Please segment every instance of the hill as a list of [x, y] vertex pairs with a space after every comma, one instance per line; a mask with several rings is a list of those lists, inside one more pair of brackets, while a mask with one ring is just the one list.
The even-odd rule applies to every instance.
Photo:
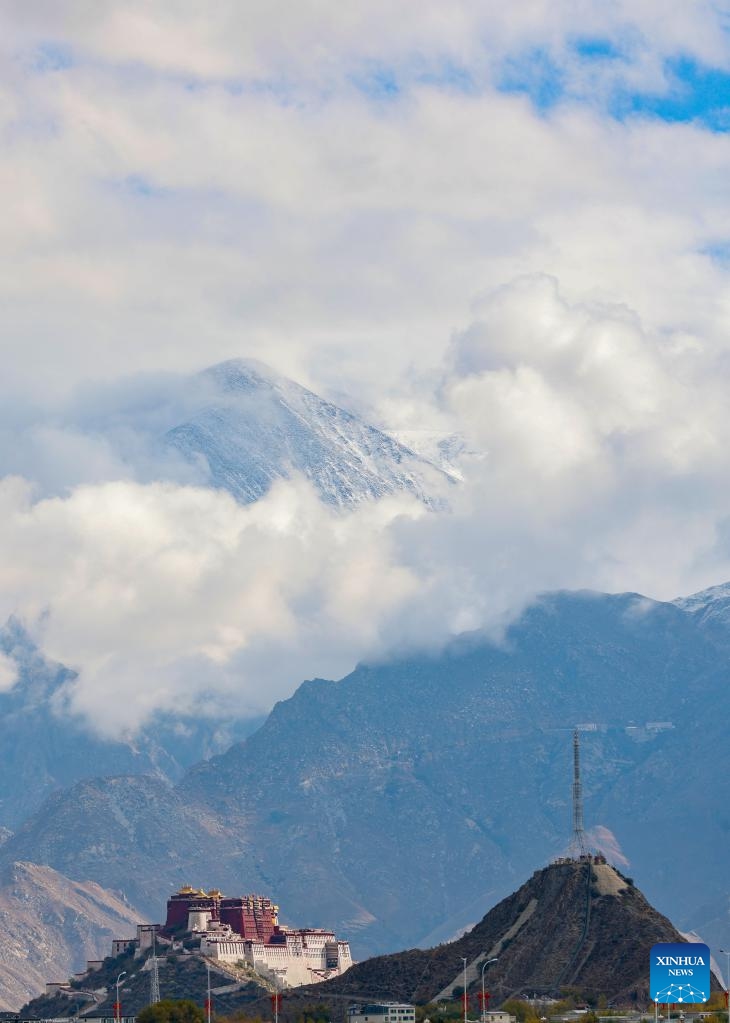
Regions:
[[352, 967], [344, 976], [316, 987], [322, 997], [342, 995], [403, 1000], [423, 1003], [455, 997], [464, 988], [463, 957], [467, 958], [467, 987], [472, 992], [479, 990], [482, 964], [496, 956], [497, 961], [485, 967], [486, 984], [497, 1005], [508, 998], [535, 993], [547, 996], [558, 994], [563, 987], [572, 987], [591, 999], [603, 994], [614, 1003], [646, 1005], [649, 1001], [649, 952], [654, 943], [685, 940], [667, 918], [654, 910], [634, 884], [606, 863], [574, 862], [556, 863], [537, 871], [524, 885], [493, 908], [474, 928], [458, 940], [426, 951], [416, 950], [371, 959]]
[[[113, 1018], [116, 993], [115, 981], [121, 972], [125, 974], [120, 985], [120, 1000], [124, 1015], [136, 1015], [151, 1002], [151, 958], [149, 954], [137, 958], [132, 954], [124, 953], [118, 956], [105, 958], [101, 968], [74, 982], [62, 993], [40, 995], [27, 1003], [19, 1012], [22, 1017], [36, 1019], [56, 1019], [79, 1013], [81, 1019], [85, 1014]], [[158, 974], [161, 999], [190, 999], [202, 1006], [207, 996], [208, 973], [205, 959], [182, 952], [171, 953], [166, 948], [163, 955], [158, 949]], [[229, 1014], [248, 1007], [267, 996], [265, 989], [249, 976], [235, 976], [236, 970], [211, 964], [211, 989], [216, 1013]]]
[[75, 972], [85, 969], [87, 959], [96, 958], [100, 948], [109, 949], [112, 938], [133, 933], [140, 914], [115, 894], [92, 882], [73, 881], [48, 867], [29, 863], [13, 863], [0, 874], [0, 927], [3, 937], [0, 953], [0, 1008], [13, 1010], [44, 987], [47, 981], [65, 980]]

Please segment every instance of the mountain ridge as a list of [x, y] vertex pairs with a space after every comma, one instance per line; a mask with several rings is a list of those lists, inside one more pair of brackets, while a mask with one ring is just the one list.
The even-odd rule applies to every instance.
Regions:
[[[563, 593], [544, 596], [513, 625], [501, 647], [476, 634], [454, 641], [445, 651], [362, 665], [340, 682], [310, 680], [274, 709], [261, 729], [223, 754], [191, 768], [174, 788], [137, 779], [96, 780], [56, 796], [0, 848], [0, 859], [33, 859], [39, 848], [50, 865], [122, 890], [154, 919], [172, 885], [189, 881], [191, 870], [230, 892], [243, 888], [269, 893], [283, 905], [291, 921], [332, 926], [351, 940], [356, 957], [444, 939], [483, 914], [516, 880], [566, 849], [570, 824], [571, 732], [576, 723], [584, 722], [584, 784], [587, 826], [600, 825], [609, 844], [619, 842], [652, 901], [701, 933], [706, 922], [718, 919], [724, 880], [720, 816], [704, 820], [704, 803], [693, 798], [709, 770], [704, 753], [708, 739], [718, 748], [712, 764], [724, 765], [723, 716], [729, 712], [724, 663], [728, 649], [681, 608], [637, 596]], [[679, 841], [663, 809], [674, 798], [682, 798], [687, 823], [706, 832], [706, 877], [696, 876], [692, 843]], [[95, 841], [96, 822], [112, 815], [115, 804], [131, 819], [131, 833], [114, 825], [105, 845]], [[131, 870], [118, 857], [130, 833], [139, 852]], [[654, 855], [658, 834], [671, 844], [672, 856], [658, 864]], [[698, 708], [690, 725], [685, 721], [688, 701]]]
[[[411, 874], [423, 865], [418, 851], [408, 864], [399, 865], [387, 851], [379, 848], [367, 870], [352, 842], [366, 840], [367, 829], [353, 824], [346, 808], [357, 806], [398, 835], [406, 828], [435, 840], [446, 869], [465, 879], [461, 890], [479, 893], [468, 870], [438, 838], [440, 816], [455, 845], [478, 845], [484, 855], [490, 849], [502, 882], [535, 866], [514, 841], [529, 804], [541, 834], [542, 859], [557, 854], [569, 820], [569, 731], [577, 721], [602, 722], [606, 729], [585, 738], [600, 748], [598, 764], [592, 764], [590, 746], [587, 753], [585, 788], [591, 798], [596, 784], [608, 795], [630, 763], [638, 768], [648, 754], [676, 745], [677, 732], [652, 732], [648, 743], [638, 742], [631, 720], [652, 721], [655, 702], [665, 699], [667, 668], [700, 691], [716, 674], [716, 648], [703, 636], [703, 656], [681, 654], [683, 631], [694, 635], [695, 625], [677, 608], [628, 594], [600, 599], [590, 593], [547, 597], [527, 611], [499, 648], [472, 637], [454, 642], [440, 657], [412, 657], [404, 664], [362, 665], [337, 685], [306, 684], [290, 699], [277, 707], [257, 735], [187, 774], [194, 793], [224, 814], [234, 811], [240, 786], [253, 775], [264, 749], [288, 749], [287, 766], [295, 778], [268, 779], [260, 791], [261, 776], [248, 791], [249, 803], [270, 797], [278, 819], [261, 822], [272, 850], [287, 849], [267, 855], [267, 863], [282, 862], [274, 876], [286, 888], [285, 860], [299, 856], [287, 838], [287, 821], [319, 820], [318, 828], [330, 832], [329, 820], [342, 814], [349, 840], [343, 848], [336, 826], [329, 837], [339, 853], [336, 872], [346, 851], [350, 871], [363, 880], [359, 892], [373, 893], [389, 874], [376, 864], [385, 860], [391, 864], [389, 887], [400, 887], [400, 900], [419, 903]], [[498, 792], [466, 801], [453, 769], [458, 764], [469, 778], [478, 762], [500, 781]], [[611, 657], [612, 687], [584, 684], [609, 657], [610, 631], [621, 630]], [[447, 676], [459, 695], [431, 709]], [[515, 790], [511, 758], [523, 755], [521, 789]], [[423, 930], [399, 935], [419, 942], [432, 927]], [[355, 794], [357, 775], [371, 779], [367, 788]], [[670, 714], [682, 715], [682, 699], [675, 700]], [[482, 727], [490, 753], [486, 758], [479, 739]], [[442, 905], [442, 918], [452, 918], [455, 908]], [[556, 778], [555, 763], [563, 762], [564, 779]], [[307, 799], [294, 794], [296, 786], [306, 785]], [[311, 768], [317, 747], [323, 764]], [[365, 899], [365, 912], [381, 917]], [[398, 703], [410, 689], [407, 708]], [[367, 700], [376, 681], [377, 698]], [[485, 691], [483, 672], [492, 676]], [[555, 636], [567, 649], [562, 657]], [[540, 793], [548, 784], [548, 801]], [[321, 720], [329, 724], [322, 736]]]
[[404, 492], [430, 507], [443, 507], [443, 489], [456, 482], [456, 477], [355, 415], [256, 360], [233, 359], [202, 370], [197, 377], [205, 402], [186, 421], [168, 429], [164, 442], [187, 460], [202, 467], [209, 484], [230, 492], [245, 504], [261, 498], [273, 482], [299, 472], [311, 481], [323, 501], [340, 508], [352, 507], [361, 501]]

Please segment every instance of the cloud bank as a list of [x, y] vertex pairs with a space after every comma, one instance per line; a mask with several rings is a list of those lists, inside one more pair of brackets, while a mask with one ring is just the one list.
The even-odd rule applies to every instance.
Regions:
[[553, 278], [531, 275], [482, 298], [475, 321], [452, 337], [439, 386], [421, 404], [465, 437], [464, 480], [446, 511], [431, 512], [407, 496], [365, 503], [351, 512], [325, 506], [305, 480], [280, 481], [261, 500], [244, 507], [224, 492], [173, 481], [110, 480], [76, 485], [60, 496], [37, 496], [19, 476], [1, 482], [0, 615], [18, 614], [31, 625], [44, 652], [80, 673], [64, 694], [68, 710], [82, 714], [100, 731], [133, 730], [159, 712], [259, 715], [307, 676], [341, 677], [360, 659], [387, 656], [398, 650], [437, 648], [458, 632], [481, 627], [498, 639], [509, 620], [541, 590], [562, 587], [635, 590], [666, 598], [730, 574], [728, 535], [730, 427], [727, 368], [695, 345], [650, 335], [626, 307], [567, 303]]
[[[630, 3], [419, 4], [417, 20], [407, 4], [218, 3], [213, 17], [193, 3], [55, 3], [36, 0], [3, 7], [0, 134], [5, 212], [0, 229], [0, 298], [4, 314], [0, 387], [0, 615], [16, 613], [33, 626], [45, 652], [79, 671], [67, 700], [105, 731], [135, 727], [160, 709], [259, 713], [309, 675], [342, 675], [359, 659], [410, 646], [437, 645], [462, 628], [499, 628], [538, 591], [561, 586], [631, 589], [666, 598], [730, 577], [728, 346], [730, 37], [723, 5], [697, 0], [671, 12], [652, 0]], [[257, 505], [241, 507], [155, 447], [155, 439], [186, 416], [186, 375], [218, 360], [254, 356], [395, 431], [461, 435], [463, 483], [448, 512], [432, 515], [399, 498], [339, 515], [321, 506], [303, 480], [280, 483]], [[13, 664], [2, 660], [0, 689], [13, 684]]]

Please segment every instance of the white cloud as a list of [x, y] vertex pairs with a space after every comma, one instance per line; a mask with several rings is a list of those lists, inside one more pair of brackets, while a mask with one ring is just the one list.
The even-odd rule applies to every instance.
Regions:
[[723, 348], [688, 346], [683, 339], [648, 331], [628, 308], [597, 303], [568, 304], [560, 293], [555, 279], [532, 275], [497, 290], [482, 303], [481, 317], [452, 341], [453, 374], [446, 388], [447, 399], [475, 441], [490, 450], [493, 463], [513, 462], [541, 477], [581, 469], [597, 475], [610, 470], [620, 478], [634, 471], [662, 475], [714, 471], [727, 440], [724, 353]]
[[[0, 472], [28, 478], [2, 482], [0, 612], [42, 620], [46, 652], [81, 670], [72, 703], [107, 729], [136, 723], [156, 709], [217, 704], [258, 712], [309, 674], [339, 675], [358, 659], [399, 645], [437, 643], [456, 630], [501, 622], [538, 589], [571, 585], [637, 590], [666, 597], [730, 576], [728, 461], [728, 272], [730, 136], [693, 125], [606, 116], [614, 89], [669, 90], [666, 58], [680, 56], [728, 69], [730, 50], [722, 11], [706, 0], [668, 10], [656, 0], [611, 3], [419, 3], [417, 19], [410, 4], [221, 3], [201, 17], [199, 3], [19, 2], [4, 5], [0, 80], [2, 373], [0, 377]], [[475, 453], [463, 466], [467, 480], [448, 515], [415, 517], [411, 506], [392, 501], [340, 517], [321, 507], [303, 483], [280, 484], [261, 505], [241, 509], [223, 494], [157, 482], [166, 472], [148, 441], [184, 418], [184, 394], [136, 373], [183, 372], [240, 354], [257, 356], [318, 390], [340, 394], [400, 429], [459, 430]], [[521, 72], [540, 53], [559, 70], [566, 97], [548, 113], [495, 87], [509, 66]], [[621, 56], [589, 62], [574, 47], [577, 38], [608, 39]]]
[[526, 3], [507, 9], [495, 0], [458, 0], [446, 9], [436, 0], [423, 0], [414, 19], [412, 5], [375, 0], [342, 5], [333, 1], [305, 4], [284, 0], [251, 0], [243, 6], [235, 0], [220, 0], [213, 15], [191, 0], [150, 5], [141, 0], [133, 0], [122, 7], [79, 0], [60, 6], [51, 0], [17, 1], [7, 4], [15, 35], [28, 40], [61, 40], [89, 58], [199, 77], [265, 79], [274, 74], [305, 80], [329, 80], [361, 61], [374, 60], [390, 63], [456, 61], [471, 69], [509, 53], [540, 45], [563, 57], [567, 45], [576, 38], [608, 38], [621, 42], [630, 54], [624, 74], [656, 72], [653, 57], [681, 50], [709, 62], [728, 61], [728, 43], [723, 33], [723, 12], [710, 0], [692, 0], [669, 12], [658, 0], [621, 0], [611, 5], [565, 0]]
[[384, 502], [342, 517], [322, 506], [304, 482], [276, 485], [264, 500], [244, 508], [223, 492], [158, 484], [113, 483], [78, 487], [67, 497], [34, 501], [22, 480], [6, 478], [0, 486], [0, 509], [4, 523], [0, 551], [4, 570], [0, 587], [0, 613], [17, 613], [36, 626], [45, 653], [80, 671], [71, 702], [74, 710], [87, 714], [101, 731], [137, 724], [156, 710], [233, 709], [239, 713], [259, 713], [291, 690], [292, 678], [325, 669], [336, 674], [350, 667], [354, 654], [379, 647], [381, 623], [415, 590], [415, 576], [391, 559], [386, 528], [400, 515], [414, 517], [424, 512], [416, 502]]
[[[308, 676], [340, 677], [362, 657], [377, 657], [397, 649], [436, 647], [459, 631], [485, 627], [497, 635], [513, 615], [540, 590], [565, 587], [636, 590], [664, 599], [730, 576], [730, 549], [725, 541], [730, 503], [728, 369], [722, 354], [648, 331], [626, 306], [567, 302], [554, 278], [532, 274], [481, 298], [474, 322], [453, 337], [440, 387], [422, 394], [415, 407], [464, 434], [473, 453], [463, 464], [465, 479], [448, 512], [430, 513], [406, 498], [370, 503], [344, 514], [325, 507], [303, 480], [277, 483], [265, 499], [243, 508], [225, 493], [171, 483], [112, 481], [75, 485], [66, 495], [37, 498], [24, 480], [7, 477], [0, 485], [0, 561], [0, 616], [15, 614], [36, 625], [44, 652], [80, 672], [69, 692], [69, 706], [106, 732], [135, 727], [159, 710], [258, 714]], [[147, 400], [166, 393], [159, 380], [134, 403], [135, 381], [119, 389], [125, 414], [117, 417], [109, 398], [85, 403], [89, 423], [106, 399], [108, 415], [124, 424], [131, 408], [158, 427], [186, 395], [178, 384], [169, 410]]]
[[[92, 4], [11, 4], [0, 115], [4, 125], [1, 180], [7, 208], [0, 234], [7, 388], [54, 392], [86, 379], [140, 369], [192, 369], [233, 355], [257, 355], [315, 386], [347, 385], [370, 400], [386, 386], [397, 387], [412, 364], [435, 366], [475, 292], [533, 272], [555, 274], [568, 298], [626, 302], [651, 327], [681, 327], [715, 337], [724, 332], [726, 271], [697, 251], [730, 232], [725, 187], [729, 139], [694, 126], [609, 120], [589, 96], [540, 117], [524, 98], [494, 91], [495, 68], [509, 54], [546, 46], [569, 78], [589, 73], [568, 44], [582, 35], [631, 40], [625, 60], [593, 62], [590, 74], [650, 76], [667, 54], [680, 52], [727, 65], [729, 48], [713, 3], [696, 2], [660, 16], [654, 3], [515, 5], [424, 3], [414, 21], [407, 5], [218, 4], [216, 17], [201, 17], [196, 4]], [[402, 93], [385, 100], [353, 86], [353, 79], [391, 64], [405, 77]], [[443, 77], [427, 82], [429, 68], [464, 66], [475, 82], [471, 90], [454, 89]]]
[[16, 662], [8, 655], [0, 651], [0, 692], [6, 692], [13, 688], [18, 680], [18, 670]]

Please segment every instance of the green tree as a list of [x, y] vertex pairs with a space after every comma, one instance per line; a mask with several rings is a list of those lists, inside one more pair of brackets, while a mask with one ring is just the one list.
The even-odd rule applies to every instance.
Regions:
[[501, 1007], [502, 1010], [517, 1017], [518, 1023], [536, 1023], [539, 1019], [534, 1008], [530, 1003], [523, 1000], [513, 998], [506, 1001]]
[[137, 1016], [138, 1023], [205, 1023], [205, 1015], [204, 1010], [189, 999], [164, 999], [140, 1011]]
[[330, 1023], [330, 1013], [326, 1006], [322, 1003], [312, 1006], [305, 1006], [298, 1017], [298, 1023]]
[[215, 1015], [216, 1023], [263, 1023], [261, 1015], [251, 1016], [241, 1009], [236, 1009], [229, 1015], [225, 1016]]

